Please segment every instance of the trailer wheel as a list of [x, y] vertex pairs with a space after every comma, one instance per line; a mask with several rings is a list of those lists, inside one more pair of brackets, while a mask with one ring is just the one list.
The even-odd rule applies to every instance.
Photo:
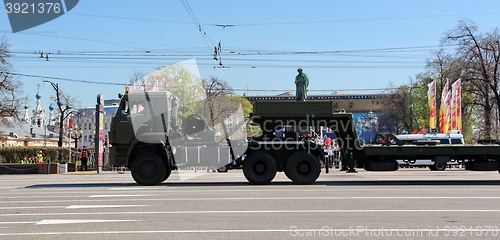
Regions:
[[444, 171], [446, 169], [447, 165], [446, 163], [439, 163], [435, 162], [433, 165], [429, 166], [429, 169], [432, 171]]
[[477, 171], [493, 171], [498, 170], [498, 165], [497, 161], [476, 161], [472, 162], [466, 162], [465, 164], [465, 168], [466, 170]]
[[366, 171], [395, 171], [399, 169], [399, 164], [395, 161], [378, 162], [374, 162], [371, 160], [367, 160], [365, 163], [364, 167]]
[[140, 185], [157, 185], [166, 179], [165, 176], [167, 176], [167, 171], [165, 163], [159, 155], [150, 152], [146, 152], [139, 155], [134, 159], [131, 170], [133, 179]]
[[321, 171], [321, 166], [319, 160], [313, 155], [307, 152], [301, 151], [302, 152], [297, 152], [290, 156], [288, 160], [286, 165], [285, 172], [286, 176], [290, 179], [296, 184], [311, 184], [315, 182], [319, 176]]
[[218, 167], [217, 172], [222, 173], [227, 173], [229, 169], [227, 166], [224, 166], [219, 168]]
[[274, 178], [276, 174], [277, 170], [277, 165], [273, 157], [268, 153], [261, 151], [256, 152], [252, 153], [246, 157], [243, 163], [243, 171], [246, 178], [250, 183], [255, 184], [267, 184], [271, 182]]

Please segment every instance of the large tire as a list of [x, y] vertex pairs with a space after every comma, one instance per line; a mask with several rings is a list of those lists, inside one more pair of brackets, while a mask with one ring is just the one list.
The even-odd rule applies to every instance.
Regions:
[[228, 166], [224, 166], [219, 168], [218, 167], [217, 172], [222, 173], [227, 173], [229, 169]]
[[131, 170], [133, 179], [140, 185], [157, 185], [166, 179], [167, 171], [166, 165], [162, 158], [158, 155], [150, 152], [146, 152], [139, 155], [134, 159]]
[[446, 170], [447, 164], [448, 163], [439, 163], [435, 162], [434, 165], [428, 167], [432, 171], [442, 171]]
[[268, 153], [262, 151], [258, 151], [252, 153], [246, 157], [243, 163], [243, 172], [246, 178], [250, 183], [255, 184], [269, 184], [274, 178], [276, 174], [277, 170], [277, 165], [273, 157]]
[[468, 162], [465, 164], [465, 168], [466, 170], [477, 171], [493, 171], [498, 170], [498, 162], [496, 161], [477, 161], [473, 162]]
[[161, 182], [163, 182], [167, 180], [170, 175], [172, 170], [168, 167], [166, 167], [166, 172], [164, 177], [163, 178]]
[[315, 182], [319, 176], [321, 171], [321, 166], [319, 160], [313, 155], [304, 151], [300, 151], [295, 153], [291, 155], [287, 162], [286, 166], [285, 171], [286, 176], [290, 179], [296, 184], [311, 184]]

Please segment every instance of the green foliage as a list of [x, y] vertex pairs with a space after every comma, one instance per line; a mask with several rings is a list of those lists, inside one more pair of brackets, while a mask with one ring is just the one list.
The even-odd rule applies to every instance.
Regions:
[[182, 119], [184, 119], [195, 112], [196, 108], [201, 100], [203, 100], [204, 92], [201, 78], [188, 69], [187, 69], [181, 64], [175, 64], [164, 67], [160, 67], [156, 71], [145, 76], [146, 89], [153, 89], [156, 85], [160, 91], [169, 91], [175, 96], [179, 98], [179, 113], [178, 111], [179, 124], [182, 124]]
[[[68, 148], [48, 147], [0, 147], [0, 163], [20, 163], [30, 161], [34, 161], [36, 157], [37, 152], [42, 151], [45, 155], [43, 159], [44, 162], [48, 162], [49, 160], [52, 162], [65, 162], [69, 157]], [[62, 154], [62, 159], [64, 160], [59, 161], [59, 154]]]
[[240, 96], [234, 96], [232, 97], [238, 99], [243, 110], [243, 114], [245, 118], [249, 118], [251, 113], [253, 112], [253, 106], [249, 100], [245, 98]]

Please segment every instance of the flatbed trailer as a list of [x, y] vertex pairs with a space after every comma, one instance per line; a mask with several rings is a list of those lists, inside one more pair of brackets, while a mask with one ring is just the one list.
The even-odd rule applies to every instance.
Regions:
[[409, 160], [430, 159], [439, 164], [446, 164], [447, 162], [454, 161], [465, 164], [467, 170], [498, 170], [498, 164], [500, 157], [500, 145], [487, 145], [465, 144], [451, 145], [444, 144], [440, 145], [404, 145], [400, 146], [396, 145], [364, 145], [360, 154], [363, 159], [359, 160], [367, 170], [397, 170], [397, 160]]

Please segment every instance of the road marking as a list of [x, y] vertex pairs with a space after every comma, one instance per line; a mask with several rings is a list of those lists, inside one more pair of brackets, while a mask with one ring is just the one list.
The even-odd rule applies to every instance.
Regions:
[[34, 224], [38, 222], [0, 222], [0, 225], [11, 224]]
[[[215, 233], [269, 233], [273, 232], [278, 233], [287, 233], [291, 236], [308, 236], [299, 234], [313, 233], [320, 234], [318, 233], [328, 234], [333, 237], [337, 236], [336, 234], [343, 234], [338, 236], [364, 236], [369, 233], [373, 234], [386, 233], [395, 233], [391, 236], [399, 236], [398, 234], [402, 234], [401, 236], [407, 236], [404, 234], [411, 234], [408, 236], [418, 236], [416, 237], [429, 236], [426, 234], [441, 232], [450, 233], [450, 229], [442, 228], [414, 228], [392, 229], [380, 228], [382, 229], [370, 228], [343, 228], [336, 229], [332, 228], [308, 229], [298, 229], [291, 228], [287, 229], [210, 229], [171, 230], [129, 231], [101, 231], [69, 232], [43, 232], [21, 233], [0, 233], [0, 236], [25, 236], [48, 235], [83, 235], [92, 234], [96, 235], [107, 234], [147, 234], [170, 233], [201, 233], [199, 234]], [[467, 229], [464, 233], [478, 233], [487, 234], [498, 233], [498, 229]], [[328, 235], [319, 235], [323, 237]]]
[[120, 197], [144, 197], [155, 196], [153, 195], [141, 195], [132, 194], [128, 195], [92, 195], [88, 197], [93, 198], [103, 198]]
[[109, 190], [137, 190], [160, 190], [165, 188], [156, 188], [140, 187], [135, 188], [133, 187], [124, 187], [122, 188], [110, 188]]
[[71, 205], [69, 206], [42, 206], [22, 207], [0, 207], [0, 210], [22, 209], [55, 209], [59, 208], [74, 209], [78, 209], [107, 208], [115, 208], [136, 207], [146, 207], [149, 205]]
[[293, 213], [420, 213], [453, 212], [462, 212], [485, 213], [496, 213], [500, 212], [500, 209], [402, 209], [398, 210], [390, 209], [357, 209], [353, 210], [349, 209], [340, 209], [336, 210], [328, 209], [315, 209], [313, 210], [231, 210], [209, 211], [174, 211], [152, 212], [92, 212], [70, 213], [28, 213], [24, 214], [20, 213], [8, 214], [0, 214], [0, 216], [46, 216], [79, 215], [136, 215], [159, 214], [270, 214]]
[[64, 208], [60, 206], [38, 206], [36, 207], [0, 207], [0, 210], [4, 210], [17, 209], [45, 209], [60, 208]]
[[[197, 192], [203, 193], [204, 192], [297, 192], [297, 189], [236, 189], [220, 189], [214, 188], [210, 190], [192, 189], [186, 190], [186, 188], [168, 187], [164, 188], [112, 188], [108, 190], [113, 191], [117, 191], [140, 190], [149, 190], [147, 191], [141, 191], [141, 193], [148, 192], [156, 192], [160, 190], [165, 190], [169, 193], [183, 193], [189, 191], [190, 193]], [[407, 188], [409, 187], [401, 188], [389, 188], [391, 189], [383, 188], [356, 188], [365, 191], [419, 191], [434, 190], [435, 186], [427, 188]], [[352, 191], [352, 186], [349, 186], [349, 188], [345, 188], [345, 186], [333, 186], [339, 188], [331, 189], [320, 188], [316, 189], [300, 189], [300, 192], [324, 192], [328, 190], [335, 191]], [[470, 188], [448, 189], [440, 189], [440, 191], [500, 191], [500, 188], [495, 187], [493, 188], [476, 188], [474, 189]], [[81, 191], [78, 192], [81, 193]]]
[[134, 207], [145, 207], [149, 205], [71, 205], [65, 208], [68, 209], [76, 209], [99, 208], [117, 208]]
[[[139, 198], [129, 199], [120, 199], [120, 201], [138, 201], [136, 200], [145, 201], [231, 201], [238, 200], [242, 201], [247, 200], [253, 201], [258, 200], [353, 200], [374, 199], [372, 200], [381, 199], [449, 199], [500, 199], [500, 196], [496, 197], [480, 197], [474, 196], [454, 197], [450, 197], [442, 196], [444, 197], [434, 196], [414, 196], [402, 197], [398, 196], [380, 197], [317, 197], [311, 196], [313, 197], [231, 197], [223, 198], [225, 197], [207, 198], [208, 197], [198, 198], [194, 197], [188, 198], [147, 198], [143, 199]], [[24, 200], [17, 201], [0, 201], [0, 204], [7, 203], [11, 205], [14, 203], [52, 203], [55, 201], [47, 200], [32, 200], [28, 201]], [[81, 200], [58, 200], [57, 203], [84, 202], [106, 202], [110, 199], [83, 199]], [[8, 207], [4, 209], [9, 209]]]
[[38, 225], [60, 224], [71, 224], [90, 223], [98, 223], [117, 222], [126, 222], [137, 221], [135, 220], [77, 220], [59, 219], [52, 219], [48, 220], [43, 220], [36, 223]]

